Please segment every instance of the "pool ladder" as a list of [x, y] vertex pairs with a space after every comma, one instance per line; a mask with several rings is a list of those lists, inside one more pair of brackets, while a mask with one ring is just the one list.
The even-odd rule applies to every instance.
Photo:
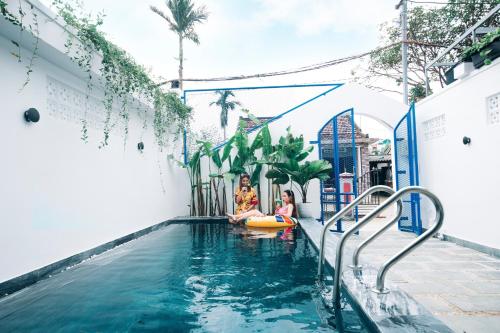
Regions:
[[391, 204], [397, 202], [397, 211], [395, 217], [357, 246], [353, 254], [353, 262], [352, 269], [359, 272], [363, 269], [359, 264], [359, 257], [361, 250], [383, 233], [391, 226], [398, 221], [402, 213], [403, 207], [401, 199], [404, 195], [412, 193], [419, 193], [428, 197], [435, 207], [436, 213], [434, 224], [422, 234], [404, 248], [389, 259], [379, 268], [376, 280], [376, 287], [371, 290], [376, 293], [383, 294], [390, 292], [384, 285], [386, 273], [394, 265], [433, 235], [441, 228], [443, 222], [444, 214], [442, 205], [439, 199], [431, 191], [419, 186], [412, 186], [406, 187], [396, 192], [392, 188], [380, 185], [369, 188], [325, 223], [321, 234], [320, 243], [320, 254], [318, 266], [318, 277], [320, 281], [323, 279], [324, 272], [325, 250], [325, 242], [329, 227], [357, 206], [368, 195], [378, 192], [384, 192], [392, 195], [388, 199], [343, 233], [337, 245], [334, 270], [333, 289], [333, 294], [332, 296], [335, 308], [340, 306], [340, 294], [342, 270], [342, 259], [345, 243], [349, 237], [372, 220]]

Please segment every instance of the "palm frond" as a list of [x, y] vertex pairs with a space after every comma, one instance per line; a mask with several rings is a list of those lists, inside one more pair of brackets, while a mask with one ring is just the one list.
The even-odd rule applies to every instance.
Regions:
[[169, 25], [171, 30], [176, 31], [177, 31], [177, 27], [168, 16], [167, 14], [166, 14], [158, 8], [154, 6], [150, 6], [150, 9], [155, 13], [167, 21]]

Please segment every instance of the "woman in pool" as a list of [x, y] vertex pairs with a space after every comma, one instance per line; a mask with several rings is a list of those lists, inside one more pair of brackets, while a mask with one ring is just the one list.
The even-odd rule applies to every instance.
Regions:
[[255, 190], [251, 187], [250, 182], [250, 177], [247, 173], [240, 176], [239, 186], [235, 194], [235, 202], [237, 205], [236, 214], [242, 214], [250, 211], [255, 209], [255, 208], [258, 203], [258, 199]]
[[[275, 215], [280, 215], [290, 217], [297, 217], [295, 199], [293, 191], [289, 190], [285, 190], [282, 194], [283, 205], [277, 204], [275, 212]], [[234, 215], [228, 214], [230, 220], [237, 222], [241, 221], [250, 217], [262, 217], [266, 216], [261, 212], [256, 209], [252, 209], [244, 213]]]

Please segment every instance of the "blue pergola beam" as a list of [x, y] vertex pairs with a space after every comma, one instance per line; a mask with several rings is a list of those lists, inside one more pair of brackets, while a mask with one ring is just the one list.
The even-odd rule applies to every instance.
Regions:
[[[295, 106], [288, 110], [270, 119], [262, 124], [256, 126], [252, 128], [247, 130], [247, 133], [250, 133], [264, 126], [305, 105], [319, 98], [344, 85], [343, 83], [327, 83], [323, 84], [312, 84], [290, 85], [263, 86], [245, 87], [220, 88], [198, 89], [192, 89], [184, 90], [182, 98], [186, 105], [187, 99], [187, 93], [194, 92], [224, 91], [231, 90], [246, 90], [269, 89], [294, 88], [315, 87], [331, 87], [331, 88], [312, 98]], [[186, 131], [184, 131], [184, 163], [187, 164], [187, 144]], [[213, 150], [217, 150], [226, 145], [228, 141], [228, 140], [215, 147]]]

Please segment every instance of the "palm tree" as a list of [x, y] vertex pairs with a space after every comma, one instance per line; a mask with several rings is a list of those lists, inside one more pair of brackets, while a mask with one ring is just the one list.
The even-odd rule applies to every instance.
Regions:
[[150, 9], [168, 22], [170, 30], [178, 34], [179, 42], [179, 81], [180, 89], [183, 90], [183, 40], [186, 39], [190, 40], [199, 45], [199, 40], [198, 36], [194, 30], [194, 25], [197, 23], [202, 23], [207, 19], [208, 14], [204, 5], [196, 9], [194, 8], [194, 4], [189, 0], [167, 0], [166, 4], [172, 16], [170, 17], [155, 6], [150, 6]]
[[237, 106], [242, 105], [237, 101], [229, 101], [228, 98], [232, 96], [234, 98], [234, 93], [230, 90], [216, 90], [214, 94], [218, 95], [218, 100], [209, 104], [211, 105], [215, 105], [219, 106], [221, 110], [220, 118], [221, 124], [222, 129], [223, 127], [223, 132], [224, 140], [226, 140], [226, 129], [228, 122], [228, 110], [234, 110]]

